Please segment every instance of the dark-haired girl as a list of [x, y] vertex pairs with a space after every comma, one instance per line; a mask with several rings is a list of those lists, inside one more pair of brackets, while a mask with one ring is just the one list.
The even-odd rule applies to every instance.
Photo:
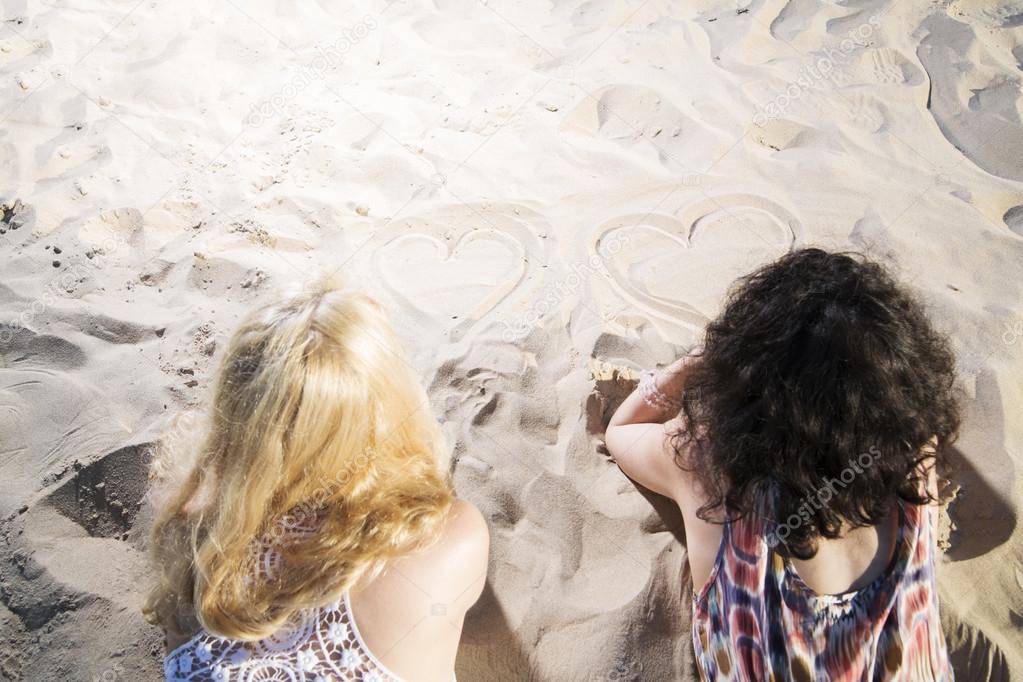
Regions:
[[693, 587], [693, 639], [700, 676], [709, 680], [944, 680], [953, 678], [939, 621], [935, 577], [937, 488], [935, 470], [959, 430], [959, 414], [954, 388], [954, 357], [945, 338], [934, 330], [920, 304], [879, 265], [857, 255], [803, 248], [740, 279], [731, 290], [722, 313], [707, 326], [702, 347], [657, 373], [645, 373], [636, 391], [617, 410], [606, 432], [607, 446], [623, 471], [636, 482], [677, 502], [683, 515]]

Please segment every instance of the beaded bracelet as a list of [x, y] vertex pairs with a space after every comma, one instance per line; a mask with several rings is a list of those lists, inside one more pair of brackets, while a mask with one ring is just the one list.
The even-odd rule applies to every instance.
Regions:
[[656, 409], [677, 411], [681, 410], [682, 404], [681, 400], [672, 398], [667, 395], [656, 386], [656, 375], [653, 371], [647, 370], [641, 373], [640, 381], [638, 387], [640, 395], [646, 404]]

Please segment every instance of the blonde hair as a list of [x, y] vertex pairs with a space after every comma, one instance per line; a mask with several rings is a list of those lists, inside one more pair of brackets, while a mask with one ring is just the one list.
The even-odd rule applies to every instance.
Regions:
[[[421, 386], [412, 374], [393, 331], [381, 308], [369, 297], [322, 282], [312, 290], [262, 307], [251, 314], [232, 337], [221, 365], [205, 436], [181, 487], [157, 515], [151, 534], [152, 554], [161, 576], [142, 609], [147, 620], [184, 635], [181, 619], [189, 617], [214, 634], [238, 640], [259, 640], [277, 631], [296, 611], [334, 601], [357, 581], [377, 573], [389, 559], [429, 543], [436, 536], [453, 500], [442, 437]], [[272, 580], [254, 582], [253, 542], [274, 529], [277, 518], [297, 512], [322, 518], [321, 531], [281, 548], [285, 569]], [[171, 439], [166, 457], [182, 457], [173, 451], [181, 439]], [[196, 510], [188, 508], [200, 497], [206, 501]]]

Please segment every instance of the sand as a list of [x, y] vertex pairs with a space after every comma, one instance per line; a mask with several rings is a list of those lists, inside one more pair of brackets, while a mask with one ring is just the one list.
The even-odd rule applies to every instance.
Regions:
[[926, 300], [939, 326], [953, 337], [968, 403], [939, 576], [947, 632], [961, 679], [1023, 677], [1023, 536], [1018, 528], [1023, 404], [1023, 9], [1019, 3], [905, 0], [683, 2], [448, 0], [350, 3], [77, 1], [8, 0], [0, 30], [0, 455], [0, 677], [14, 680], [159, 679], [163, 636], [137, 612], [148, 575], [142, 551], [153, 505], [145, 495], [149, 452], [173, 414], [204, 402], [224, 338], [250, 306], [312, 273], [338, 271], [379, 297], [392, 313], [452, 444], [457, 490], [484, 510], [494, 538], [488, 588], [467, 622], [457, 674], [464, 680], [692, 680], [683, 538], [670, 506], [633, 486], [600, 449], [601, 422], [628, 388], [629, 371], [667, 362], [695, 341], [731, 279], [797, 245], [863, 249], [889, 264]]

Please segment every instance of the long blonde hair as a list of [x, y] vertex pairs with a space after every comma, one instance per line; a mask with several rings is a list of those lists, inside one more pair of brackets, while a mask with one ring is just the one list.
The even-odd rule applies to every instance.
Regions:
[[[147, 620], [183, 634], [182, 617], [217, 635], [239, 640], [262, 639], [280, 628], [296, 611], [333, 601], [360, 579], [378, 572], [387, 560], [431, 542], [453, 501], [442, 436], [422, 388], [411, 372], [392, 329], [380, 307], [368, 297], [323, 282], [310, 291], [262, 307], [249, 316], [232, 337], [221, 366], [205, 435], [183, 484], [158, 513], [151, 533], [151, 550], [161, 576], [142, 609]], [[322, 518], [321, 530], [281, 549], [285, 570], [272, 580], [253, 582], [253, 542], [274, 529], [277, 518], [297, 512]], [[181, 439], [173, 439], [164, 457], [186, 456], [173, 451]], [[199, 498], [206, 500], [195, 510], [189, 508]]]

